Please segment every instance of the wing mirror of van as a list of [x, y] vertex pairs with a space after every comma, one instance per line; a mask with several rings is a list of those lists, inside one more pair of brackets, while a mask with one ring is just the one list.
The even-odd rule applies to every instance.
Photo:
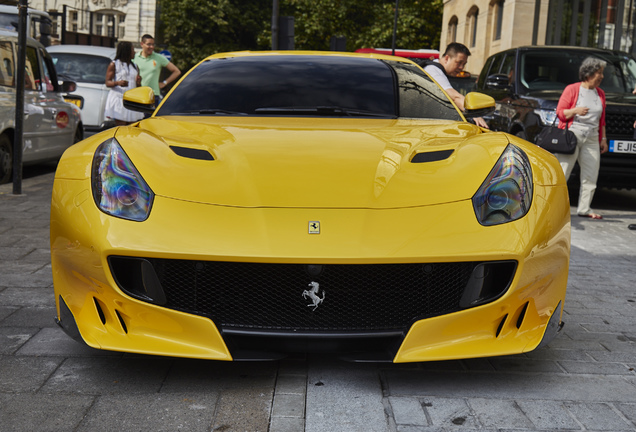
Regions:
[[77, 87], [76, 83], [77, 82], [64, 80], [62, 83], [61, 90], [62, 92], [69, 93], [76, 91]]

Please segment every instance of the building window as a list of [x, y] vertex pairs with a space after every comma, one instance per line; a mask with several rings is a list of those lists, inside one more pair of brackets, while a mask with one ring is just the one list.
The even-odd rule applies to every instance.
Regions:
[[503, 16], [504, 4], [505, 0], [497, 0], [493, 5], [494, 18], [495, 25], [494, 40], [500, 40], [502, 34]]
[[94, 24], [94, 28], [93, 33], [97, 35], [103, 35], [103, 23], [104, 15], [100, 13], [95, 13], [94, 16], [93, 20]]
[[456, 42], [457, 32], [458, 19], [455, 15], [449, 20], [447, 39], [447, 43]]
[[78, 30], [78, 11], [71, 11], [70, 14], [70, 27], [72, 32], [77, 32]]
[[476, 46], [477, 38], [478, 19], [479, 11], [478, 7], [474, 7], [470, 9], [470, 10], [467, 16], [468, 32], [467, 32], [469, 39], [468, 43], [471, 48]]
[[119, 38], [123, 38], [125, 35], [125, 21], [126, 15], [119, 15], [118, 30], [117, 37]]
[[106, 25], [107, 29], [107, 36], [111, 37], [115, 37], [115, 16], [111, 15], [107, 17], [107, 21]]

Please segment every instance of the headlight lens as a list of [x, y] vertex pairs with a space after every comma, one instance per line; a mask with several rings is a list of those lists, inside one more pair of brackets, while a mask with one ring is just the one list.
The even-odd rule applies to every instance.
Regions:
[[543, 125], [547, 126], [552, 124], [556, 119], [556, 111], [554, 110], [540, 109], [535, 109], [534, 112], [539, 116], [541, 121]]
[[533, 192], [532, 170], [527, 155], [519, 148], [514, 145], [509, 144], [486, 179], [472, 199], [475, 213], [480, 224], [487, 226], [502, 224], [519, 219], [527, 213], [531, 204]]
[[134, 166], [116, 139], [112, 138], [99, 146], [94, 156], [92, 167], [92, 189], [95, 202], [102, 211], [112, 216], [135, 221], [142, 221], [148, 218], [152, 204], [154, 194]]

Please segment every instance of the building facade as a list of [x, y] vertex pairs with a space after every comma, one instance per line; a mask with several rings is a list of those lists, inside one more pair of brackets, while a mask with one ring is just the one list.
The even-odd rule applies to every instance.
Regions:
[[29, 7], [45, 11], [51, 15], [53, 20], [53, 44], [62, 40], [63, 24], [68, 32], [80, 34], [89, 34], [97, 36], [107, 37], [111, 40], [133, 42], [138, 46], [141, 36], [147, 33], [154, 36], [156, 30], [157, 12], [157, 0], [29, 0]]
[[506, 49], [526, 45], [551, 45], [592, 46], [634, 52], [636, 36], [635, 14], [636, 0], [444, 0], [442, 31], [440, 41], [440, 52], [451, 42], [461, 42], [471, 50], [471, 55], [466, 70], [477, 74], [489, 56]]

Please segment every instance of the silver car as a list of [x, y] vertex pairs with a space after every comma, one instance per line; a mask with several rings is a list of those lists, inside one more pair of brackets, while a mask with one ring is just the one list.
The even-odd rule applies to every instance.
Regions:
[[[42, 45], [33, 39], [27, 38], [25, 75], [23, 142], [23, 164], [29, 164], [58, 159], [66, 149], [83, 138], [83, 127], [79, 108], [72, 104], [65, 102], [62, 94], [72, 90], [76, 84], [66, 81], [60, 85], [52, 59]], [[13, 147], [15, 131], [16, 105], [16, 90], [18, 38], [16, 32], [0, 30], [0, 183], [6, 183], [12, 179]]]
[[[105, 83], [105, 78], [108, 65], [115, 59], [116, 49], [107, 47], [76, 45], [57, 45], [46, 48], [52, 57], [59, 76], [77, 82], [77, 88], [73, 95], [73, 99], [69, 98], [68, 102], [77, 103], [81, 109], [85, 135], [91, 135], [114, 126], [114, 121], [104, 117], [104, 109], [109, 90]], [[75, 99], [78, 95], [82, 98]]]

